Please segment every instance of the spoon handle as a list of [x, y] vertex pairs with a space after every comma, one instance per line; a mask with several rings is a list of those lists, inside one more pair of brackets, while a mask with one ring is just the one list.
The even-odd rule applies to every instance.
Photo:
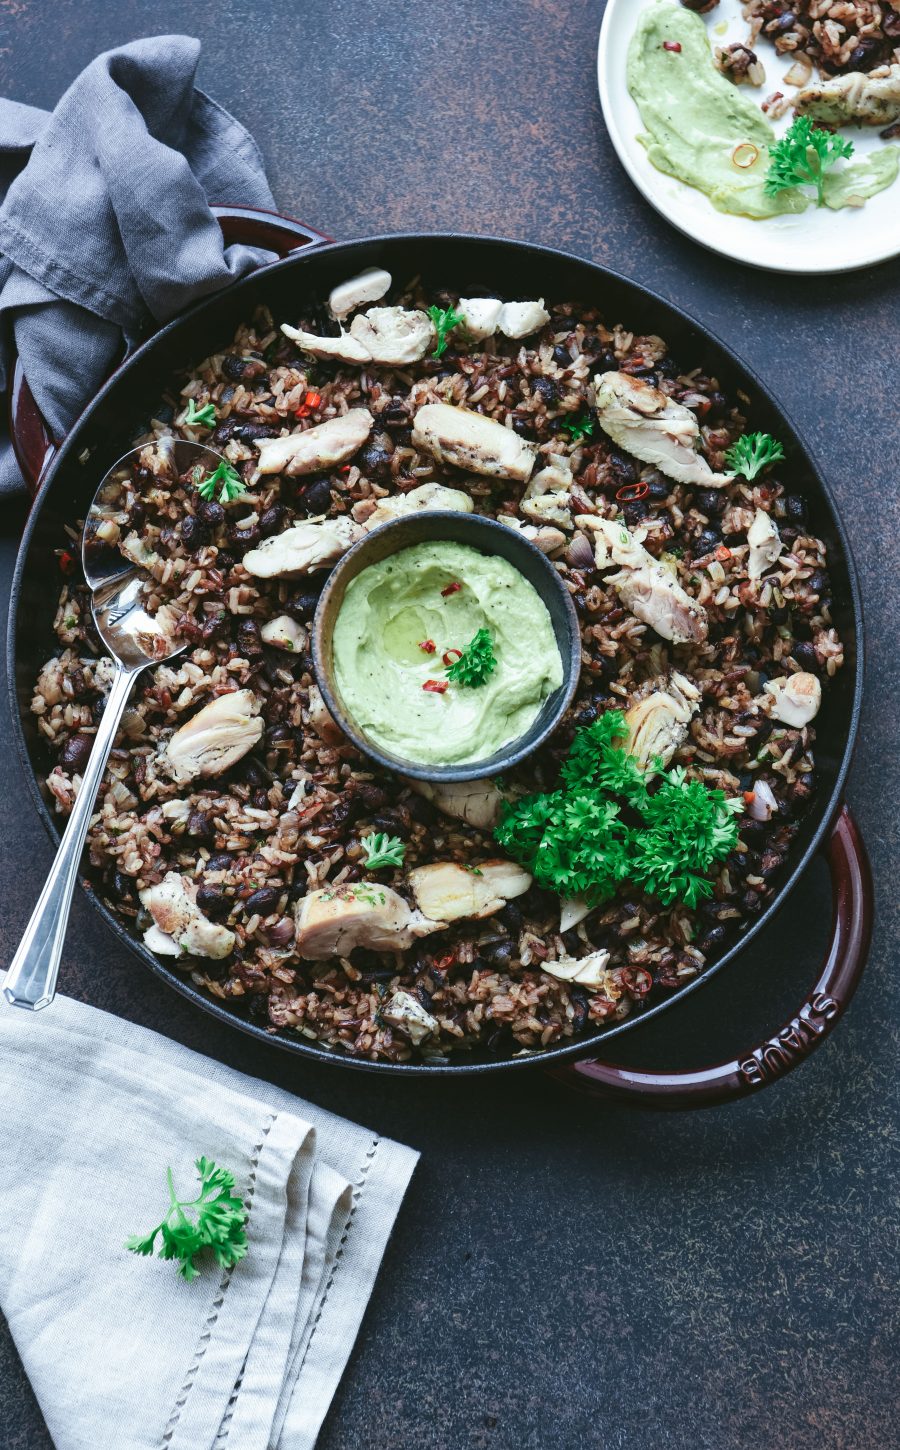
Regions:
[[130, 670], [118, 665], [77, 797], [45, 885], [8, 971], [4, 991], [10, 1004], [34, 1011], [49, 1005], [53, 1000], [74, 888], [84, 843], [104, 771], [137, 670]]

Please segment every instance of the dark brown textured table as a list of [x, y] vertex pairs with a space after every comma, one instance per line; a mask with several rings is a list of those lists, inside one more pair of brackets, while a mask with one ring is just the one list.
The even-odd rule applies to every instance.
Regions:
[[[728, 1109], [678, 1117], [593, 1105], [542, 1079], [409, 1086], [296, 1064], [204, 1018], [150, 977], [76, 900], [62, 989], [412, 1143], [423, 1153], [355, 1351], [320, 1442], [326, 1450], [369, 1444], [381, 1450], [658, 1450], [746, 1450], [770, 1442], [797, 1450], [885, 1450], [898, 1443], [898, 1124], [895, 864], [898, 858], [897, 445], [900, 284], [895, 263], [834, 279], [803, 281], [757, 273], [711, 256], [680, 237], [643, 203], [619, 167], [600, 121], [593, 70], [601, 4], [574, 0], [313, 0], [277, 7], [262, 0], [94, 1], [0, 0], [0, 94], [47, 107], [96, 52], [145, 33], [187, 29], [205, 42], [200, 82], [249, 126], [261, 146], [280, 205], [338, 238], [404, 228], [466, 229], [544, 241], [606, 263], [669, 296], [727, 340], [774, 387], [822, 459], [851, 529], [868, 612], [869, 690], [849, 796], [866, 832], [879, 883], [878, 922], [868, 974], [845, 1024], [809, 1065], [763, 1094]], [[743, 963], [619, 1048], [620, 1059], [645, 1066], [695, 1065], [714, 1049], [739, 1050], [780, 1024], [814, 976], [830, 907], [822, 866]], [[10, 744], [0, 757], [0, 962], [8, 962], [51, 858]], [[51, 1444], [9, 1337], [0, 1337], [0, 1448], [43, 1450]], [[10, 571], [23, 509], [3, 508], [3, 566]], [[106, 1450], [125, 1450], [112, 1431]]]

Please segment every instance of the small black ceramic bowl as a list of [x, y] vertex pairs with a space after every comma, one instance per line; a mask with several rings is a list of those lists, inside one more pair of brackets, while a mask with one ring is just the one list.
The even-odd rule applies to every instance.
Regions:
[[[387, 768], [417, 779], [456, 782], [494, 775], [521, 762], [551, 735], [569, 704], [577, 687], [581, 658], [581, 641], [574, 604], [560, 577], [545, 555], [514, 529], [478, 515], [447, 511], [422, 511], [378, 527], [352, 547], [331, 572], [320, 597], [313, 622], [312, 651], [318, 685], [331, 715], [356, 747]], [[410, 546], [438, 540], [462, 544], [506, 560], [537, 590], [549, 613], [563, 668], [563, 683], [546, 699], [528, 731], [483, 760], [448, 765], [425, 765], [388, 754], [361, 733], [343, 704], [333, 676], [332, 634], [348, 585], [362, 570]]]

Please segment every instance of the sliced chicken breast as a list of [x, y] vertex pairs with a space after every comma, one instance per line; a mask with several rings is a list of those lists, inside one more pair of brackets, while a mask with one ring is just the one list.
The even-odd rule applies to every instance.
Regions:
[[672, 671], [666, 682], [629, 706], [624, 716], [630, 732], [622, 747], [636, 758], [645, 769], [658, 759], [664, 767], [669, 763], [678, 748], [687, 739], [690, 721], [699, 711], [700, 691], [687, 677], [676, 671]]
[[612, 585], [624, 605], [639, 619], [651, 627], [664, 638], [676, 643], [699, 643], [707, 638], [708, 622], [705, 609], [686, 592], [669, 569], [649, 554], [638, 538], [621, 523], [592, 517], [581, 517], [580, 525], [596, 534], [595, 557], [598, 569], [608, 568], [612, 563], [622, 565], [617, 573], [608, 576], [606, 582]]
[[509, 302], [503, 304], [497, 326], [499, 331], [511, 339], [518, 339], [530, 336], [545, 326], [551, 316], [544, 307], [542, 298], [541, 301]]
[[160, 756], [160, 766], [170, 778], [180, 784], [199, 778], [218, 776], [244, 757], [263, 736], [265, 725], [258, 713], [258, 703], [252, 690], [244, 689], [218, 696], [205, 705], [170, 737]]
[[799, 672], [790, 676], [773, 679], [765, 685], [765, 693], [772, 698], [771, 715], [783, 723], [796, 728], [801, 728], [808, 724], [818, 713], [821, 703], [822, 694], [820, 681], [815, 675], [805, 672]]
[[253, 576], [262, 579], [299, 576], [314, 570], [331, 566], [365, 533], [365, 529], [347, 516], [301, 523], [267, 539], [259, 547], [250, 550], [243, 556], [243, 567]]
[[382, 268], [373, 267], [366, 269], [332, 289], [329, 295], [329, 308], [333, 317], [340, 321], [362, 305], [380, 300], [390, 289], [392, 281], [391, 274]]
[[460, 298], [457, 310], [462, 313], [463, 320], [461, 325], [468, 337], [473, 341], [482, 341], [496, 333], [503, 307], [502, 300], [494, 298]]
[[534, 467], [535, 449], [501, 424], [474, 411], [437, 402], [419, 408], [414, 419], [412, 435], [414, 444], [427, 449], [440, 462], [467, 469], [480, 475], [505, 478], [522, 483], [527, 481]]
[[409, 876], [409, 884], [419, 908], [428, 918], [438, 914], [443, 921], [450, 922], [466, 917], [484, 918], [500, 910], [507, 902], [529, 890], [533, 877], [513, 863], [503, 860], [474, 862], [471, 870], [452, 862], [438, 863], [414, 869]]
[[858, 71], [830, 77], [800, 91], [794, 102], [796, 113], [834, 125], [843, 125], [851, 121], [874, 126], [887, 125], [900, 117], [900, 64], [893, 64], [886, 75], [874, 76]]
[[256, 446], [259, 450], [258, 471], [262, 474], [273, 474], [285, 471], [291, 476], [299, 476], [318, 471], [327, 471], [349, 459], [367, 440], [374, 424], [372, 415], [367, 408], [353, 408], [343, 415], [326, 421], [302, 432], [280, 438], [259, 440]]
[[306, 960], [324, 960], [336, 956], [345, 956], [356, 947], [362, 946], [374, 951], [404, 951], [418, 938], [443, 928], [446, 923], [428, 919], [409, 905], [399, 893], [377, 882], [363, 881], [349, 885], [315, 890], [299, 900], [296, 906], [296, 954]]
[[395, 519], [416, 512], [442, 510], [456, 511], [469, 513], [473, 511], [474, 505], [470, 495], [461, 490], [448, 488], [435, 482], [418, 486], [404, 494], [396, 494], [380, 499], [372, 513], [365, 519], [365, 528], [371, 530]]
[[404, 366], [420, 361], [433, 346], [436, 334], [433, 324], [425, 311], [404, 309], [400, 307], [373, 308], [355, 317], [350, 328], [350, 335], [365, 347], [374, 363], [391, 366]]
[[611, 955], [607, 950], [600, 950], [578, 959], [563, 959], [553, 962], [541, 962], [541, 970], [561, 980], [596, 990], [602, 990], [613, 999], [617, 999], [621, 994], [621, 990], [611, 973], [606, 969]]
[[747, 564], [749, 579], [758, 579], [777, 561], [783, 550], [783, 546], [776, 523], [768, 512], [757, 507], [753, 521], [747, 533], [749, 552]]
[[351, 364], [364, 365], [372, 361], [371, 354], [359, 341], [348, 333], [342, 332], [336, 337], [330, 336], [322, 337], [283, 323], [280, 330], [289, 338], [295, 342], [301, 351], [317, 359], [341, 361]]
[[[141, 903], [149, 911], [155, 925], [144, 934], [145, 944], [160, 954], [176, 954], [180, 952], [219, 960], [229, 955], [235, 944], [235, 934], [223, 926], [208, 920], [196, 905], [196, 884], [176, 872], [170, 870], [161, 882], [139, 893]], [[160, 934], [176, 947], [174, 953], [160, 939]]]
[[602, 428], [614, 442], [640, 460], [651, 464], [676, 482], [704, 487], [722, 487], [732, 480], [733, 474], [715, 474], [697, 448], [700, 438], [700, 424], [695, 414], [643, 380], [621, 372], [607, 372], [594, 378], [597, 417]]
[[494, 782], [488, 779], [482, 779], [443, 784], [438, 785], [428, 781], [407, 779], [406, 783], [415, 792], [430, 802], [441, 812], [451, 818], [461, 820], [477, 829], [487, 831], [493, 829], [499, 820], [503, 797]]

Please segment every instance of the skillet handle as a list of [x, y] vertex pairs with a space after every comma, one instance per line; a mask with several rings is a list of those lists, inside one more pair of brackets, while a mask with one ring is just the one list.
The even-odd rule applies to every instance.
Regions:
[[775, 1082], [806, 1059], [835, 1027], [854, 993], [866, 962], [871, 936], [874, 906], [871, 872], [865, 846], [854, 819], [846, 805], [842, 805], [824, 849], [831, 875], [833, 910], [831, 939], [820, 974], [797, 1013], [775, 1034], [732, 1061], [693, 1071], [662, 1072], [640, 1071], [594, 1059], [547, 1071], [560, 1082], [594, 1096], [624, 1100], [636, 1106], [658, 1109], [682, 1109], [716, 1105], [738, 1099]]
[[[62, 440], [53, 438], [28, 385], [20, 361], [15, 359], [8, 401], [10, 435], [17, 461], [29, 492], [34, 495]], [[211, 210], [219, 222], [226, 244], [242, 243], [275, 251], [280, 260], [301, 247], [314, 245], [331, 240], [328, 236], [291, 217], [249, 207], [212, 205]]]

